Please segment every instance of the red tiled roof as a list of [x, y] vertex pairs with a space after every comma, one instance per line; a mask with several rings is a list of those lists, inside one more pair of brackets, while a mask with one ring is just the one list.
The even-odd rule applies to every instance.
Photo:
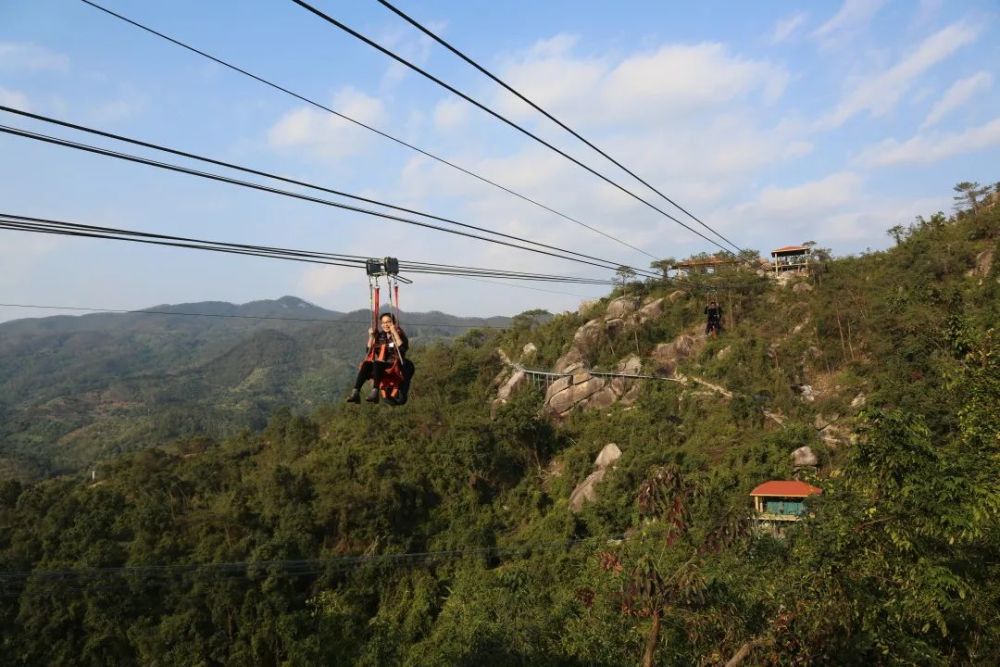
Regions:
[[799, 245], [794, 245], [790, 246], [786, 246], [772, 250], [772, 253], [793, 251], [808, 250], [808, 247]]
[[798, 497], [805, 497], [810, 495], [822, 493], [822, 489], [799, 481], [768, 481], [757, 486], [749, 495], [754, 496]]

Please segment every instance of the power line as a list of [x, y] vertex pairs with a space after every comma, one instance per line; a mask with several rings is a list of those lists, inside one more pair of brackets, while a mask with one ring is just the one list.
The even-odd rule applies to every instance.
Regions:
[[458, 171], [564, 219], [586, 228], [651, 257], [648, 253], [579, 220], [457, 164], [347, 115], [221, 59], [104, 7], [90, 0], [80, 0], [88, 5], [122, 21], [207, 59], [308, 104], [372, 132]]
[[478, 231], [584, 258], [598, 261], [610, 265], [604, 268], [615, 268], [619, 265], [615, 262], [524, 238], [461, 222], [451, 219], [392, 204], [379, 200], [345, 192], [264, 171], [192, 153], [137, 139], [18, 109], [0, 104], [0, 110], [13, 114], [56, 125], [179, 156], [303, 187], [360, 201]]
[[377, 0], [384, 6], [399, 16], [426, 35], [440, 44], [511, 93], [515, 95], [611, 162], [708, 230], [731, 245], [739, 251], [743, 250], [719, 232], [705, 223], [634, 172], [531, 100], [499, 78], [439, 36], [406, 14], [386, 0]]
[[308, 195], [289, 191], [251, 182], [142, 157], [58, 138], [52, 136], [0, 125], [0, 132], [64, 147], [186, 174], [310, 202], [345, 210], [470, 238], [589, 265], [606, 270], [611, 267], [586, 260], [513, 243], [447, 228], [432, 224]]
[[[140, 243], [248, 255], [276, 259], [358, 268], [365, 267], [366, 257], [280, 248], [268, 246], [259, 246], [174, 236], [110, 227], [104, 227], [0, 213], [0, 228], [13, 230], [136, 242]], [[403, 261], [398, 262], [400, 270], [405, 273], [490, 277], [533, 281], [607, 285], [611, 282], [598, 279], [548, 274], [539, 274], [509, 270]]]
[[[558, 148], [535, 134], [481, 103], [413, 63], [384, 47], [302, 0], [290, 0], [296, 4], [338, 28], [441, 86], [511, 127], [574, 163], [597, 177], [724, 251], [728, 253], [728, 249], [667, 212]], [[658, 258], [643, 250], [630, 246], [653, 259]]]

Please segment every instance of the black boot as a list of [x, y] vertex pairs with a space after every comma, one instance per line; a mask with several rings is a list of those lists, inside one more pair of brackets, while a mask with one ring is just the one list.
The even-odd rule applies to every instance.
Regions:
[[345, 400], [345, 402], [352, 403], [360, 403], [360, 395], [359, 390], [355, 388], [351, 393]]

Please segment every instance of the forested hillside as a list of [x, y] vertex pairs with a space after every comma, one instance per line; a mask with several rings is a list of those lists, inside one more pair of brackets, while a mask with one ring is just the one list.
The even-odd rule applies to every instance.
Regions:
[[[337, 313], [293, 297], [236, 305], [218, 302], [155, 306], [146, 312], [23, 319], [0, 324], [0, 478], [29, 479], [91, 468], [110, 456], [194, 435], [222, 438], [247, 429], [260, 430], [274, 409], [283, 406], [306, 412], [334, 399], [349, 386], [362, 352], [370, 312]], [[508, 318], [461, 318], [439, 313], [413, 313], [405, 323], [415, 345], [461, 334], [470, 326], [504, 326]]]
[[[418, 374], [410, 403], [399, 408], [329, 402], [315, 410], [273, 409], [264, 428], [224, 438], [192, 437], [111, 459], [89, 474], [28, 483], [9, 480], [0, 489], [0, 648], [6, 664], [407, 665], [988, 665], [1000, 663], [1000, 333], [1000, 269], [996, 260], [1000, 206], [972, 215], [919, 219], [889, 251], [821, 262], [809, 277], [780, 283], [745, 269], [685, 280], [628, 284], [597, 304], [544, 321], [530, 313], [515, 318], [508, 331], [476, 330], [414, 351]], [[552, 388], [509, 382], [515, 365], [546, 369], [573, 359], [578, 375], [625, 366], [664, 380], [627, 380], [599, 404], [590, 398], [566, 410], [553, 408]], [[780, 540], [753, 531], [749, 491], [765, 480], [797, 477], [824, 490], [808, 500], [808, 515]], [[238, 380], [242, 358], [294, 356], [296, 333], [258, 331], [237, 355], [205, 355], [202, 382]], [[610, 442], [620, 450], [575, 512], [569, 500]], [[722, 301], [727, 327], [719, 339], [704, 339], [702, 310], [710, 295]], [[815, 459], [797, 467], [791, 453], [806, 445]]]

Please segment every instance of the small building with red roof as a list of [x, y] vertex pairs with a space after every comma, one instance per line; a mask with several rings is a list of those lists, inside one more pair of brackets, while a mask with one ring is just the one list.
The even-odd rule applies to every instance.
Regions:
[[811, 254], [811, 248], [803, 245], [790, 245], [778, 248], [771, 251], [772, 262], [773, 270], [777, 273], [788, 271], [803, 272], [808, 271]]
[[762, 483], [749, 492], [753, 499], [757, 525], [765, 532], [769, 532], [776, 537], [781, 537], [785, 526], [790, 522], [798, 522], [806, 511], [805, 498], [822, 493], [822, 489], [804, 482], [793, 480], [775, 480]]

